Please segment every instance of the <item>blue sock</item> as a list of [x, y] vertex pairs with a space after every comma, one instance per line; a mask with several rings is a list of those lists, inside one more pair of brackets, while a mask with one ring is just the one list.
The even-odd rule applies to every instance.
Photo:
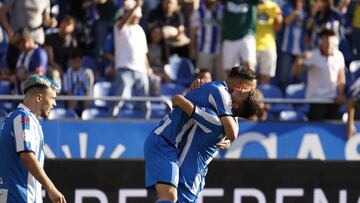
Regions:
[[160, 201], [155, 202], [157, 203], [175, 203], [175, 202], [168, 200], [162, 200]]

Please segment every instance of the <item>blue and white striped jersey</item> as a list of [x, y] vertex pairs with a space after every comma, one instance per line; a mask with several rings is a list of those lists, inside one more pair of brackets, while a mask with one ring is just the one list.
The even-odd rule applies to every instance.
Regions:
[[33, 152], [42, 166], [44, 162], [43, 143], [43, 133], [41, 125], [35, 115], [23, 104], [19, 104], [18, 108], [7, 116], [2, 127], [0, 137], [0, 202], [19, 203], [42, 203], [41, 190], [41, 185], [28, 171], [22, 162], [19, 157], [19, 153], [27, 151]]
[[[305, 26], [307, 19], [308, 18], [306, 13], [305, 10], [301, 10], [300, 15], [289, 24], [288, 25], [284, 25], [282, 36], [281, 47], [281, 51], [292, 54], [293, 55], [298, 55], [302, 53], [305, 49], [305, 43], [304, 39], [305, 33], [306, 31]], [[290, 3], [288, 3], [284, 5], [282, 9], [284, 18], [285, 18], [290, 15], [291, 15], [294, 10], [294, 6]]]
[[17, 68], [22, 68], [29, 72], [31, 74], [35, 73], [36, 72], [43, 75], [46, 74], [47, 68], [48, 57], [45, 51], [42, 47], [38, 46], [37, 47], [29, 51], [25, 52], [21, 52], [19, 56], [16, 64]]
[[216, 144], [225, 138], [224, 129], [220, 119], [211, 108], [202, 108], [196, 107], [191, 120], [195, 120], [195, 123], [188, 134], [184, 135], [185, 139], [179, 144], [179, 159], [178, 163], [180, 168], [179, 183], [184, 184], [187, 189], [192, 193], [197, 196], [203, 188], [205, 184], [205, 178], [208, 169], [208, 165], [214, 157], [218, 154], [218, 150]]
[[91, 83], [87, 73], [86, 73], [84, 68], [80, 68], [79, 70], [75, 71], [71, 68], [68, 68], [68, 69], [64, 75], [63, 86], [63, 88], [64, 92], [68, 94], [82, 96], [86, 94], [89, 94], [91, 90]]
[[9, 39], [7, 33], [3, 27], [1, 25], [0, 28], [0, 56], [7, 53], [8, 51], [9, 43]]
[[220, 52], [221, 34], [221, 23], [222, 21], [224, 8], [219, 2], [214, 11], [207, 8], [204, 4], [200, 5], [199, 9], [192, 13], [190, 22], [192, 28], [197, 28], [197, 45], [199, 53], [217, 54]]
[[[197, 106], [213, 108], [218, 116], [233, 116], [231, 109], [231, 96], [228, 91], [228, 88], [225, 81], [217, 81], [215, 82], [207, 83], [201, 86], [201, 87], [186, 94], [185, 97], [192, 102]], [[177, 148], [179, 144], [183, 139], [184, 134], [188, 134], [188, 132], [195, 123], [195, 121], [191, 119], [187, 116], [185, 112], [178, 108], [174, 108], [173, 110], [164, 117], [154, 131], [155, 134], [161, 135], [165, 138], [172, 144]]]
[[214, 82], [206, 83], [199, 88], [192, 91], [191, 91], [185, 95], [185, 97], [196, 105], [198, 106], [205, 107], [213, 107], [216, 112], [218, 116], [233, 116], [233, 114], [231, 108], [231, 102], [232, 104], [231, 96], [228, 89], [227, 85], [225, 81], [216, 81]]

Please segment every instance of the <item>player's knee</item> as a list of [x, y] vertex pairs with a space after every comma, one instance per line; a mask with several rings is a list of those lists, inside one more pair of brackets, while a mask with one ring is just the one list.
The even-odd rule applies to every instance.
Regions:
[[177, 191], [175, 190], [171, 190], [166, 193], [159, 194], [159, 200], [168, 200], [172, 202], [176, 202], [177, 200]]
[[158, 196], [158, 200], [168, 200], [174, 202], [178, 201], [177, 200], [177, 189], [175, 187], [164, 185], [157, 185], [156, 189], [157, 189]]

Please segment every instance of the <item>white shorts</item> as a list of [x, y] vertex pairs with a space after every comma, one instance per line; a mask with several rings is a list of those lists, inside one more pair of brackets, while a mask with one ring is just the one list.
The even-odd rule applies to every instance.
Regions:
[[219, 55], [213, 54], [202, 53], [198, 53], [197, 60], [197, 64], [198, 68], [202, 69], [206, 69], [213, 73], [214, 73], [217, 68], [218, 68], [219, 62]]
[[276, 49], [272, 50], [256, 51], [257, 66], [256, 67], [260, 75], [265, 75], [270, 77], [274, 77], [276, 73], [276, 66], [277, 56]]
[[242, 38], [237, 40], [231, 41], [233, 40], [225, 40], [224, 39], [222, 48], [223, 68], [225, 70], [231, 70], [232, 67], [240, 65], [240, 60], [244, 63], [248, 62], [249, 63], [256, 64], [256, 41], [255, 36], [251, 35], [247, 35]]

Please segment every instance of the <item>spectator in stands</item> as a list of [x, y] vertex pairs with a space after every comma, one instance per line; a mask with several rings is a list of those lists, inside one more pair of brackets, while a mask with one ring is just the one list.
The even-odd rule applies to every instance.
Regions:
[[[63, 90], [66, 95], [87, 96], [91, 96], [94, 83], [93, 78], [89, 74], [92, 70], [82, 66], [83, 58], [82, 52], [78, 49], [73, 49], [69, 54], [69, 67], [64, 75]], [[68, 101], [68, 109], [72, 110], [76, 112], [81, 115], [82, 110], [89, 107], [89, 101], [84, 101], [80, 103], [77, 101]]]
[[[23, 28], [29, 29], [31, 33], [31, 36], [35, 42], [42, 45], [44, 43], [45, 37], [44, 31], [43, 27], [55, 27], [57, 23], [56, 19], [50, 15], [50, 0], [25, 1], [11, 0], [5, 0], [0, 8], [0, 23], [6, 30], [10, 39], [10, 41], [14, 41], [13, 37], [15, 32]], [[10, 18], [10, 23], [8, 17], [8, 13]]]
[[211, 82], [213, 81], [212, 78], [211, 72], [207, 69], [199, 69], [199, 71], [196, 75], [196, 79], [197, 78], [203, 81], [203, 83]]
[[114, 1], [112, 0], [85, 0], [82, 6], [84, 9], [88, 9], [92, 7], [96, 7], [97, 18], [93, 27], [94, 39], [95, 50], [95, 54], [99, 60], [103, 53], [100, 51], [102, 51], [102, 47], [107, 35], [111, 30], [114, 24], [118, 8]]
[[148, 47], [149, 51], [147, 54], [148, 60], [150, 65], [154, 71], [155, 74], [160, 76], [161, 77], [163, 81], [165, 81], [169, 80], [164, 71], [164, 65], [168, 63], [169, 59], [168, 52], [163, 36], [162, 31], [160, 26], [155, 26], [150, 29], [148, 36]]
[[76, 22], [74, 18], [70, 16], [65, 16], [61, 21], [59, 25], [59, 30], [57, 33], [53, 33], [46, 35], [45, 40], [45, 45], [44, 47], [48, 55], [48, 63], [49, 67], [48, 76], [53, 79], [61, 86], [61, 80], [63, 73], [67, 71], [68, 65], [68, 55], [70, 50], [78, 47], [77, 41], [74, 35], [75, 28], [76, 26]]
[[202, 4], [201, 4], [198, 10], [194, 10], [191, 15], [190, 22], [190, 36], [191, 42], [189, 48], [190, 56], [192, 60], [196, 61], [196, 66], [200, 68], [205, 68], [209, 70], [214, 75], [217, 80], [221, 80], [223, 79], [221, 67], [220, 53], [221, 43], [221, 24], [223, 16], [223, 7], [220, 3], [215, 0], [207, 0]]
[[292, 83], [291, 72], [291, 68], [295, 60], [305, 49], [305, 38], [304, 38], [306, 31], [305, 27], [307, 19], [307, 13], [304, 4], [304, 0], [292, 0], [283, 6], [282, 10], [284, 19], [284, 23], [283, 30], [280, 40], [280, 55], [278, 59], [279, 63], [277, 70], [276, 76], [281, 88], [285, 90], [288, 84]]
[[348, 116], [347, 120], [346, 137], [349, 139], [356, 134], [355, 122], [355, 118], [358, 119], [359, 119], [360, 107], [360, 78], [358, 78], [351, 86], [349, 89], [349, 95], [348, 93], [349, 98], [347, 104], [347, 110]]
[[15, 38], [19, 39], [18, 43], [18, 47], [21, 52], [17, 59], [16, 70], [17, 87], [18, 93], [21, 93], [21, 84], [25, 79], [29, 77], [29, 75], [36, 74], [45, 75], [47, 70], [47, 64], [48, 58], [46, 52], [43, 48], [36, 44], [32, 37], [31, 31], [26, 28], [22, 28], [15, 34]]
[[280, 31], [281, 29], [283, 19], [280, 7], [274, 2], [270, 0], [261, 0], [258, 6], [257, 11], [256, 36], [256, 51], [257, 71], [259, 74], [259, 83], [265, 85], [270, 83], [270, 79], [275, 76], [276, 71], [277, 55], [275, 36], [276, 32]]
[[[75, 32], [78, 43], [80, 47], [84, 48], [87, 52], [87, 54], [95, 55], [94, 42], [94, 37], [92, 32], [95, 22], [98, 17], [97, 11], [95, 6], [91, 6], [91, 7], [87, 9], [84, 5], [85, 1], [81, 0], [82, 1], [71, 1], [72, 7], [72, 9], [70, 9], [69, 15], [74, 16], [77, 21], [76, 32]], [[79, 15], [79, 14], [75, 12], [79, 12], [83, 15]], [[76, 11], [76, 9], [78, 10], [80, 11]], [[75, 3], [78, 2], [80, 3]]]
[[113, 80], [115, 77], [116, 72], [114, 66], [115, 62], [114, 51], [114, 33], [112, 32], [110, 32], [107, 36], [105, 41], [103, 45], [103, 51], [102, 49], [103, 54], [103, 58], [106, 65], [104, 72], [105, 77], [110, 80]]
[[[138, 23], [142, 15], [141, 8], [142, 0], [137, 0], [136, 2], [132, 0], [128, 0], [124, 6], [126, 11], [125, 15], [114, 25], [115, 57], [115, 69], [117, 70], [114, 82], [113, 81], [114, 91], [114, 95], [123, 97], [140, 96], [149, 96], [149, 81], [148, 76], [153, 74], [148, 62], [147, 57], [148, 48], [145, 33], [144, 31]], [[150, 116], [150, 102], [142, 102], [138, 106], [145, 114], [147, 118]], [[124, 103], [122, 100], [113, 106], [112, 111], [113, 115], [116, 116]]]
[[9, 43], [9, 39], [6, 32], [3, 28], [4, 27], [0, 26], [0, 80], [10, 80], [10, 72], [9, 67], [7, 61], [7, 55]]
[[69, 16], [65, 16], [61, 21], [59, 25], [59, 30], [57, 33], [53, 33], [46, 35], [45, 40], [45, 45], [44, 47], [47, 52], [49, 56], [49, 66], [59, 71], [61, 75], [65, 72], [68, 67], [68, 57], [69, 51], [73, 49], [78, 47], [77, 41], [74, 35], [76, 25], [76, 21], [73, 17]]
[[176, 54], [187, 57], [188, 55], [188, 49], [186, 49], [186, 45], [191, 41], [185, 36], [184, 18], [183, 14], [179, 11], [178, 0], [161, 0], [157, 8], [151, 10], [148, 17], [147, 26], [147, 30], [149, 30], [155, 26], [160, 26], [162, 29], [163, 35], [169, 45], [169, 50], [170, 54]]
[[350, 47], [347, 40], [344, 35], [345, 35], [343, 27], [344, 21], [344, 17], [343, 12], [347, 10], [348, 0], [343, 0], [339, 6], [341, 7], [335, 7], [333, 0], [316, 0], [312, 8], [307, 24], [307, 28], [311, 34], [311, 45], [317, 45], [320, 32], [324, 29], [331, 29], [335, 31], [338, 41], [338, 46], [340, 50], [344, 55], [346, 61], [350, 61], [351, 57]]
[[294, 64], [293, 71], [295, 75], [300, 73], [305, 67], [308, 72], [308, 80], [306, 92], [306, 99], [334, 99], [335, 104], [310, 104], [309, 120], [334, 119], [339, 119], [339, 110], [340, 104], [344, 101], [345, 75], [345, 64], [343, 55], [336, 47], [337, 38], [336, 37], [336, 33], [332, 30], [325, 29], [320, 34], [319, 42], [320, 47], [307, 52], [298, 57]]
[[224, 14], [222, 30], [223, 44], [222, 51], [222, 57], [223, 69], [228, 73], [232, 67], [240, 64], [240, 62], [246, 66], [254, 70], [256, 65], [256, 42], [255, 38], [256, 22], [256, 16], [257, 6], [260, 0], [246, 0], [242, 1], [232, 0], [224, 0], [224, 8], [225, 6]]
[[281, 7], [285, 5], [288, 1], [284, 0], [274, 0], [275, 4], [276, 3]]
[[355, 58], [356, 60], [360, 60], [360, 37], [359, 39], [360, 33], [360, 1], [356, 1], [354, 2], [353, 3], [354, 9], [352, 13], [351, 25], [352, 29], [351, 34], [351, 44], [353, 47], [355, 51]]

